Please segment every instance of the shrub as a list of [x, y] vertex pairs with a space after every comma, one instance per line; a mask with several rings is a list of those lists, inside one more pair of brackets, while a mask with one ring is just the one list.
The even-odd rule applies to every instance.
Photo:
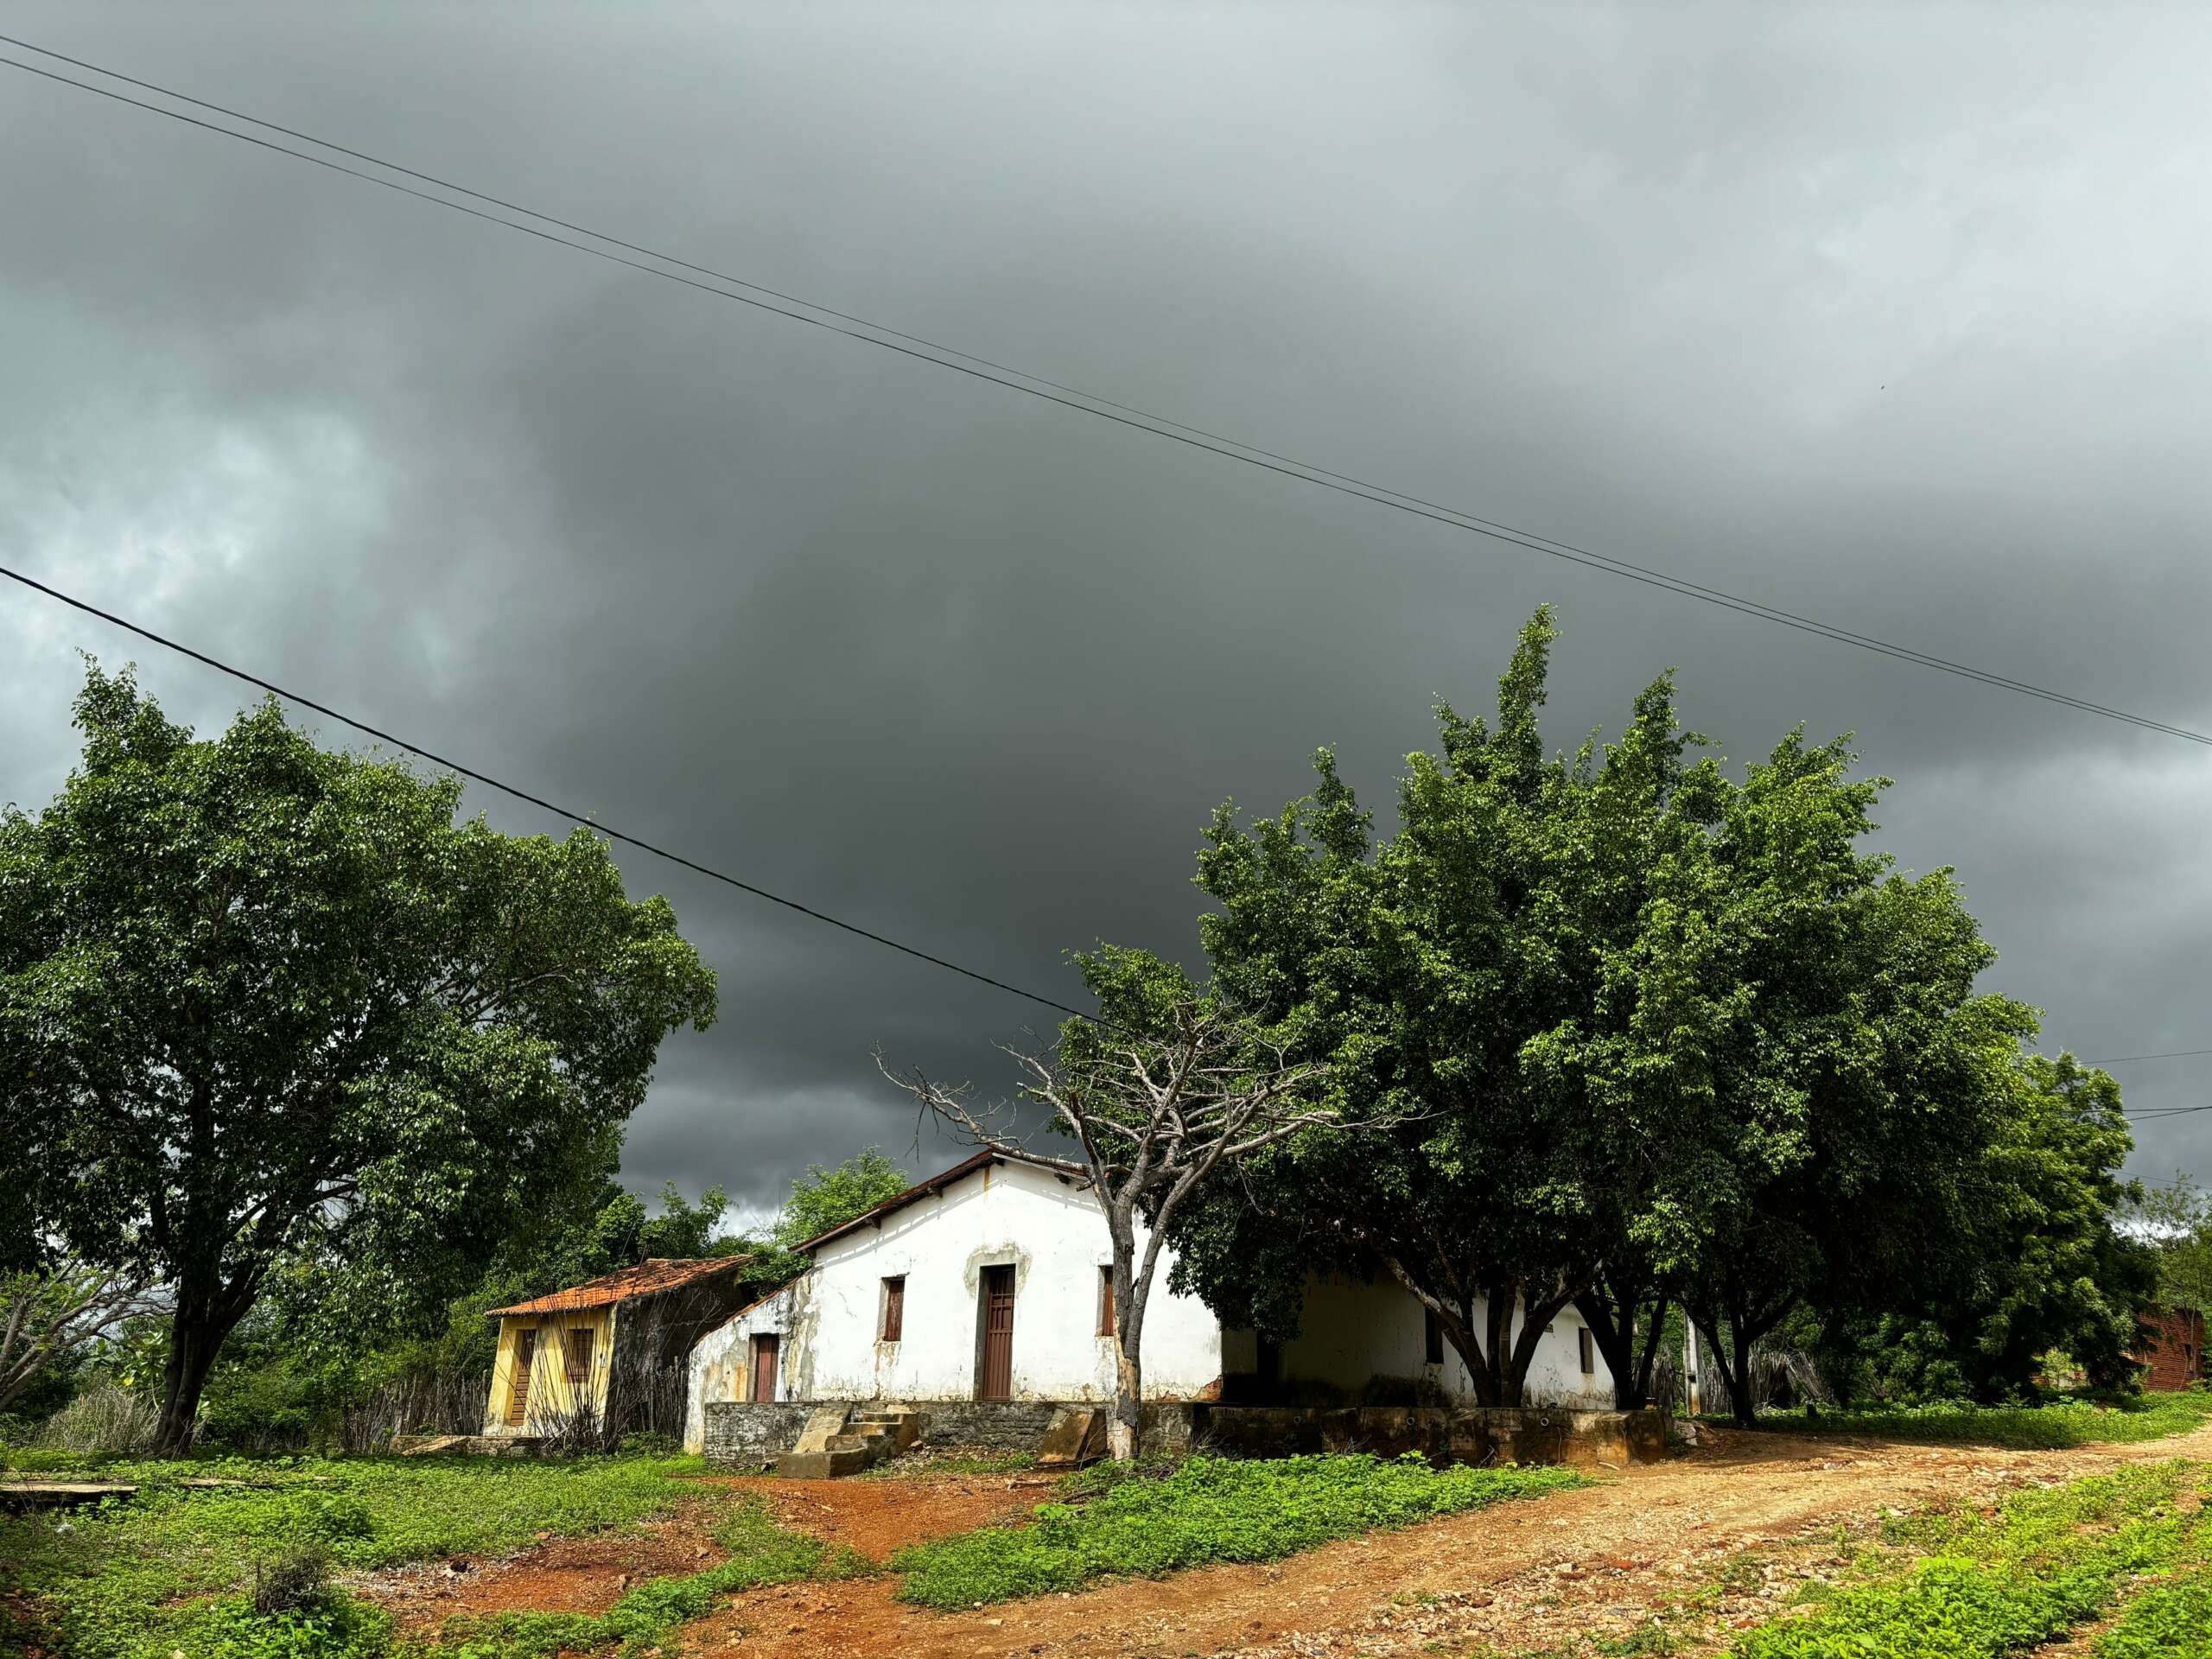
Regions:
[[327, 1592], [330, 1567], [329, 1553], [320, 1542], [309, 1542], [256, 1563], [251, 1602], [253, 1611], [262, 1617], [307, 1608], [322, 1599]]
[[137, 1455], [151, 1446], [158, 1419], [157, 1409], [147, 1397], [123, 1387], [111, 1379], [101, 1377], [88, 1384], [44, 1424], [36, 1439], [41, 1446], [79, 1454]]

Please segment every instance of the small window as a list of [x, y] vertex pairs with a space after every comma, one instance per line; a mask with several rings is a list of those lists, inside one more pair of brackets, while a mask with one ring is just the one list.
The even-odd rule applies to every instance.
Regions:
[[1433, 1309], [1424, 1306], [1424, 1358], [1426, 1363], [1440, 1364], [1444, 1358], [1444, 1338], [1440, 1319]]
[[594, 1331], [580, 1327], [569, 1330], [566, 1333], [566, 1376], [572, 1397], [582, 1389], [590, 1373], [594, 1347]]
[[1118, 1329], [1113, 1279], [1113, 1268], [1109, 1266], [1102, 1266], [1099, 1269], [1098, 1313], [1096, 1334], [1102, 1337], [1117, 1336]]
[[896, 1344], [903, 1339], [903, 1311], [906, 1276], [899, 1275], [883, 1278], [882, 1312], [880, 1341]]
[[1594, 1375], [1595, 1368], [1594, 1342], [1592, 1332], [1586, 1326], [1578, 1329], [1578, 1344], [1580, 1371], [1585, 1375]]

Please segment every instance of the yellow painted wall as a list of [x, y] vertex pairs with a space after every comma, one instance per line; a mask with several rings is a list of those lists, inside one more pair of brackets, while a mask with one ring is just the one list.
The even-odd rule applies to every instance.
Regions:
[[[581, 1404], [604, 1414], [615, 1332], [616, 1307], [611, 1306], [549, 1314], [504, 1317], [501, 1323], [483, 1432], [489, 1435], [535, 1433], [571, 1418]], [[529, 1402], [524, 1424], [510, 1427], [507, 1414], [516, 1351], [522, 1331], [537, 1330], [537, 1347], [531, 1368]], [[582, 1329], [593, 1332], [592, 1366], [580, 1389], [572, 1391], [567, 1376], [567, 1332]]]

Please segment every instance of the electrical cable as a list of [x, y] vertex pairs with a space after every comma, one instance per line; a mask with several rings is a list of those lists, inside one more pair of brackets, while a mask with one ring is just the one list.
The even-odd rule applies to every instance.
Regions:
[[[1925, 652], [1531, 531], [1526, 531], [1181, 423], [747, 281], [300, 131], [10, 36], [0, 41], [409, 176], [663, 262], [649, 264], [249, 134], [2, 55], [1, 65], [232, 138], [672, 282], [944, 368], [1244, 464], [1772, 623], [1969, 680], [2210, 747], [2212, 735]], [[812, 316], [663, 269], [671, 264], [823, 313]], [[860, 328], [840, 327], [824, 316], [859, 324]]]
[[337, 721], [449, 771], [706, 877], [837, 929], [990, 987], [1093, 1023], [1103, 1023], [1099, 1016], [966, 966], [772, 891], [643, 838], [599, 822], [536, 793], [416, 744], [318, 700], [300, 694], [10, 568], [0, 565], [0, 575], [245, 683]]

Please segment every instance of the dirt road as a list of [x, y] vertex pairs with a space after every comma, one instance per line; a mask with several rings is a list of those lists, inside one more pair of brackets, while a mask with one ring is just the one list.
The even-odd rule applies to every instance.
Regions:
[[[945, 1616], [899, 1606], [887, 1580], [796, 1584], [744, 1594], [682, 1634], [684, 1654], [819, 1659], [879, 1654], [919, 1659], [1227, 1655], [1250, 1659], [1551, 1648], [1584, 1633], [1622, 1637], [1649, 1623], [1655, 1611], [1702, 1590], [1700, 1630], [1716, 1645], [1738, 1627], [1763, 1620], [1798, 1582], [1840, 1569], [1853, 1535], [1864, 1536], [1885, 1512], [1966, 1503], [1986, 1505], [2024, 1484], [2053, 1484], [2129, 1462], [2183, 1457], [2212, 1460], [2212, 1427], [2184, 1437], [2126, 1446], [2031, 1452], [1711, 1433], [1697, 1452], [1577, 1491], [1331, 1546], [1272, 1566], [1223, 1567]], [[929, 1508], [891, 1482], [839, 1483], [834, 1532], [884, 1552], [908, 1540], [901, 1525], [871, 1512], [870, 1488], [925, 1525]], [[790, 1521], [804, 1527], [809, 1495], [792, 1493]]]

